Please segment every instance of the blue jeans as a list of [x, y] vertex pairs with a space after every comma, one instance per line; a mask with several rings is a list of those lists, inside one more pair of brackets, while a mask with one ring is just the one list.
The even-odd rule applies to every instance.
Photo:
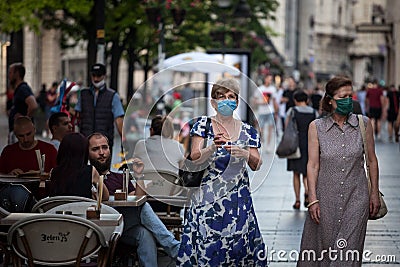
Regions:
[[[158, 242], [169, 256], [175, 259], [177, 256], [180, 245], [180, 242], [175, 239], [173, 235], [165, 226], [154, 212], [150, 205], [148, 203], [144, 203], [141, 207], [119, 208], [118, 211], [124, 216], [124, 229], [120, 240], [127, 244], [137, 246], [138, 256], [142, 266], [157, 266], [157, 249], [156, 242]], [[138, 216], [138, 211], [141, 214]]]
[[146, 202], [142, 207], [140, 215], [141, 223], [145, 228], [152, 232], [155, 238], [169, 256], [175, 259], [177, 256], [180, 245], [179, 241], [175, 239], [174, 235], [168, 230], [159, 218], [154, 212], [150, 205]]
[[123, 231], [120, 241], [129, 245], [137, 247], [137, 252], [140, 264], [140, 266], [145, 267], [151, 267], [158, 266], [157, 259], [157, 248], [155, 239], [152, 233], [144, 227], [140, 225], [135, 225]]

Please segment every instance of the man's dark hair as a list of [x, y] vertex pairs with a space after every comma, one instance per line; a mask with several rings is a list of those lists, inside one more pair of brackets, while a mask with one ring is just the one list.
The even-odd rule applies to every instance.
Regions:
[[20, 78], [23, 80], [26, 72], [24, 65], [21, 63], [14, 63], [11, 65], [14, 69], [14, 72], [18, 72]]
[[58, 112], [53, 114], [52, 114], [49, 119], [48, 124], [50, 131], [53, 135], [53, 126], [58, 126], [60, 122], [60, 118], [64, 117], [68, 117], [68, 115], [66, 113], [62, 112]]
[[172, 123], [169, 118], [168, 118], [165, 116], [157, 115], [152, 119], [151, 126], [152, 131], [153, 129], [153, 134], [156, 135], [161, 135], [164, 137], [168, 138], [172, 138], [173, 136], [173, 127]]
[[308, 95], [302, 90], [296, 90], [296, 91], [293, 96], [294, 99], [298, 102], [307, 102], [308, 100]]

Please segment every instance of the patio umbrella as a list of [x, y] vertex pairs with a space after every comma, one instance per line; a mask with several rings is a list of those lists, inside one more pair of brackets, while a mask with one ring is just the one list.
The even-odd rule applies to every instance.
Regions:
[[223, 60], [218, 59], [216, 56], [200, 52], [187, 52], [189, 53], [184, 53], [173, 56], [164, 60], [159, 68], [162, 70], [166, 69], [175, 71], [186, 72], [214, 73], [228, 73], [232, 75], [239, 75], [240, 71], [232, 66], [225, 64]]

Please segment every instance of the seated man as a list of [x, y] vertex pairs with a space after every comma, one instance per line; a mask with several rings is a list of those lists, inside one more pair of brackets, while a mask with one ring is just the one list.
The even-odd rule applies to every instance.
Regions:
[[52, 144], [39, 140], [35, 140], [35, 127], [32, 121], [29, 117], [23, 116], [16, 119], [14, 123], [14, 133], [18, 141], [19, 142], [6, 146], [3, 150], [0, 157], [0, 173], [18, 175], [32, 170], [36, 171], [40, 170], [35, 150], [40, 150], [40, 155], [45, 154], [45, 162], [44, 171], [49, 173], [52, 168], [56, 166], [56, 161], [57, 151]]
[[60, 143], [65, 135], [68, 133], [72, 132], [73, 125], [72, 127], [71, 121], [67, 113], [62, 112], [58, 112], [51, 115], [48, 121], [48, 125], [51, 133], [52, 134], [52, 138], [50, 142], [54, 145], [57, 150], [58, 150]]
[[184, 158], [184, 146], [172, 138], [174, 131], [172, 123], [168, 118], [158, 115], [153, 118], [151, 122], [150, 133], [150, 137], [144, 140], [139, 140], [136, 144], [134, 151], [134, 157], [137, 157], [143, 160], [145, 170], [163, 170], [172, 172], [178, 174], [180, 165]]
[[[156, 241], [161, 245], [170, 257], [176, 258], [180, 244], [180, 242], [176, 240], [171, 232], [167, 230], [165, 226], [154, 212], [149, 204], [146, 203], [139, 207], [116, 208], [123, 214], [124, 220], [124, 230], [120, 240], [127, 244], [137, 246], [138, 255], [141, 266], [157, 266], [157, 252]], [[107, 137], [99, 133], [95, 133], [88, 136], [89, 144], [89, 158], [90, 162], [97, 170], [101, 174], [105, 175], [104, 182], [109, 191], [112, 196], [117, 189], [122, 189], [123, 178], [122, 174], [110, 171], [111, 160]], [[138, 177], [143, 170], [143, 164], [139, 159], [135, 159], [134, 170], [135, 176]], [[135, 194], [135, 189], [130, 182], [128, 190], [130, 195]], [[136, 191], [140, 190], [138, 187]]]

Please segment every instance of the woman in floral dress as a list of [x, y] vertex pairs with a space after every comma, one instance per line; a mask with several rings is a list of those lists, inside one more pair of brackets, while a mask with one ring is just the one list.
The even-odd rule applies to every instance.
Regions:
[[[202, 179], [200, 188], [191, 195], [191, 204], [186, 214], [185, 223], [177, 262], [178, 266], [266, 266], [264, 258], [265, 248], [257, 221], [250, 192], [250, 187], [247, 166], [254, 170], [258, 170], [261, 164], [261, 159], [258, 150], [260, 146], [260, 139], [258, 133], [253, 127], [234, 118], [233, 113], [238, 104], [239, 84], [235, 79], [221, 79], [213, 86], [211, 94], [211, 103], [217, 113], [211, 120], [209, 129], [206, 134], [207, 117], [201, 117], [191, 130], [192, 140], [191, 158], [199, 163], [209, 160], [209, 164]], [[207, 142], [207, 146], [203, 149], [203, 142]]]

